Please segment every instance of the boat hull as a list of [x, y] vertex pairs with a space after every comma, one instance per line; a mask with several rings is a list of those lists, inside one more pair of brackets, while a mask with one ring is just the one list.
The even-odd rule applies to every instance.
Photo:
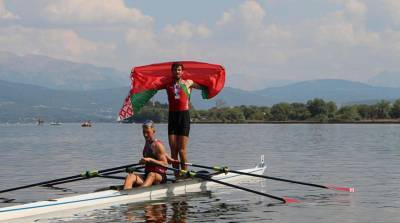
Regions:
[[[63, 212], [64, 215], [67, 210], [70, 213], [80, 212], [84, 209], [87, 210], [91, 207], [99, 208], [122, 204], [142, 202], [194, 192], [206, 191], [221, 185], [216, 183], [199, 179], [187, 179], [174, 183], [169, 183], [143, 188], [136, 188], [129, 190], [108, 190], [62, 198], [52, 200], [35, 202], [26, 204], [2, 208], [0, 208], [0, 222], [4, 221], [8, 222], [21, 220], [26, 221], [29, 217], [31, 220], [51, 214], [51, 216], [57, 216], [57, 213]], [[229, 183], [242, 182], [250, 179], [252, 177], [231, 173], [226, 174], [221, 174], [213, 176], [214, 179]], [[263, 174], [266, 168], [265, 166], [260, 166], [260, 165], [255, 168], [247, 169], [240, 171], [258, 174]]]

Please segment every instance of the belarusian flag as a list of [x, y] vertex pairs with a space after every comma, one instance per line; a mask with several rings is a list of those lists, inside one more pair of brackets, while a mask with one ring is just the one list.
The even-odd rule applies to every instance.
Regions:
[[[119, 113], [119, 121], [121, 121], [131, 117], [138, 113], [143, 106], [156, 94], [158, 90], [165, 89], [168, 85], [174, 82], [171, 70], [171, 65], [175, 62], [165, 62], [167, 63], [152, 64], [133, 68], [131, 74], [131, 89]], [[217, 95], [221, 91], [224, 86], [225, 80], [225, 69], [220, 65], [199, 62], [191, 61], [182, 61], [181, 63], [184, 67], [183, 80], [190, 79], [202, 86], [202, 95], [203, 99], [210, 99]]]

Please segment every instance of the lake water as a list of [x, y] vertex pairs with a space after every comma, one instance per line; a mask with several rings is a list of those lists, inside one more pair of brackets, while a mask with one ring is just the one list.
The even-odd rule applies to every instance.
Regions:
[[[264, 153], [268, 168], [265, 175], [321, 184], [329, 184], [355, 187], [356, 193], [340, 192], [269, 180], [256, 180], [241, 185], [249, 188], [278, 196], [293, 197], [303, 201], [299, 204], [283, 205], [270, 205], [274, 200], [231, 188], [220, 188], [211, 192], [191, 194], [153, 202], [122, 205], [61, 218], [56, 218], [46, 221], [55, 222], [242, 222], [295, 222], [299, 223], [318, 222], [400, 222], [400, 125], [392, 124], [359, 125], [353, 124], [344, 125], [334, 124], [292, 124], [288, 125], [272, 124], [237, 124], [233, 125], [193, 124], [188, 151], [190, 162], [208, 165], [225, 165], [233, 169], [238, 169], [252, 167], [258, 162], [260, 155]], [[77, 123], [58, 126], [42, 125], [0, 125], [0, 190], [6, 188], [77, 174], [86, 170], [107, 168], [137, 162], [144, 144], [140, 125], [132, 124], [106, 124], [94, 123], [93, 128], [83, 128]], [[108, 179], [93, 179], [66, 184], [68, 191], [50, 190], [42, 188], [32, 188], [1, 194], [0, 197], [13, 198], [20, 202], [25, 202], [80, 193], [90, 192], [97, 188], [113, 184], [119, 181]], [[161, 124], [157, 126], [157, 137], [167, 144], [167, 125]], [[9, 205], [0, 202], [0, 207]]]

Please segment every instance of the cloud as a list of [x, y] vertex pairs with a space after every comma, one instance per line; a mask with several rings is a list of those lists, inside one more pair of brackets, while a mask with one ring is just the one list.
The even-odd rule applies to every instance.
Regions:
[[43, 29], [29, 28], [21, 26], [10, 26], [0, 29], [0, 45], [2, 50], [11, 52], [22, 55], [29, 54], [36, 54], [45, 55], [60, 59], [65, 59], [77, 62], [83, 62], [97, 64], [103, 63], [107, 60], [101, 58], [101, 55], [106, 55], [111, 59], [115, 46], [111, 44], [99, 43], [92, 42], [79, 36], [77, 33], [71, 30], [63, 29]]
[[232, 26], [244, 28], [249, 29], [257, 29], [263, 26], [263, 20], [266, 14], [264, 10], [257, 1], [245, 1], [235, 8], [224, 11], [217, 23], [215, 23], [219, 26]]
[[0, 19], [11, 20], [20, 18], [16, 15], [6, 9], [5, 5], [3, 0], [0, 0]]
[[[238, 5], [237, 7], [229, 9], [223, 13], [216, 23], [216, 30], [212, 31], [222, 40], [221, 44], [228, 47], [224, 50], [232, 51], [229, 53], [225, 53], [225, 55], [237, 55], [237, 57], [232, 56], [230, 60], [238, 60], [231, 63], [236, 66], [246, 59], [250, 63], [263, 63], [262, 60], [267, 61], [271, 64], [282, 64], [290, 55], [287, 50], [287, 46], [292, 45], [293, 35], [290, 29], [281, 25], [273, 23], [265, 18], [267, 14], [263, 7], [256, 1], [245, 1]], [[221, 56], [227, 58], [222, 51]], [[232, 46], [227, 45], [232, 43]]]
[[152, 29], [144, 28], [130, 28], [127, 32], [125, 36], [125, 40], [128, 46], [135, 49], [136, 50], [142, 49], [143, 50], [156, 50], [158, 47], [157, 38], [156, 40], [156, 35]]
[[133, 8], [127, 8], [125, 5], [123, 0], [115, 0], [111, 1], [107, 0], [69, 0], [67, 1], [53, 1], [48, 4], [43, 11], [43, 15], [51, 21], [55, 23], [80, 24], [95, 24], [100, 25], [109, 24], [132, 24], [140, 26], [147, 26], [153, 24], [153, 18], [143, 14], [140, 10]]
[[384, 0], [383, 2], [386, 8], [386, 9], [389, 13], [392, 18], [395, 22], [396, 24], [400, 24], [400, 1], [398, 0]]
[[235, 35], [236, 39], [239, 35], [244, 40], [253, 44], [257, 47], [261, 46], [274, 45], [273, 42], [280, 43], [290, 40], [291, 36], [290, 30], [286, 29], [282, 26], [265, 21], [264, 20], [267, 13], [265, 11], [257, 1], [245, 1], [235, 8], [225, 11], [216, 23], [218, 29], [213, 32], [226, 33], [229, 35]]
[[372, 46], [376, 45], [379, 40], [379, 35], [376, 33], [367, 30], [365, 24], [360, 24], [356, 22], [353, 22], [347, 19], [346, 18], [343, 13], [339, 11], [331, 14], [325, 17], [319, 21], [316, 25], [316, 29], [314, 37], [317, 43], [321, 45], [330, 44], [334, 44], [345, 47], [350, 46], [355, 46], [359, 45]]
[[365, 17], [368, 10], [367, 5], [363, 2], [359, 0], [332, 0], [332, 2], [335, 2], [340, 4], [344, 6], [345, 12], [351, 17], [356, 17], [360, 18], [361, 17]]
[[210, 29], [203, 25], [199, 25], [197, 26], [187, 21], [182, 21], [182, 22], [176, 25], [172, 25], [170, 24], [165, 27], [163, 31], [163, 34], [168, 38], [172, 40], [176, 39], [180, 41], [183, 40], [189, 40], [195, 38], [207, 38], [211, 36], [211, 32]]
[[262, 25], [264, 16], [266, 14], [264, 10], [259, 4], [258, 2], [254, 1], [246, 1], [240, 5], [239, 8], [240, 15], [246, 25], [250, 27], [256, 28]]
[[387, 52], [393, 53], [397, 54], [396, 58], [400, 56], [400, 31], [393, 30], [391, 29], [386, 29], [381, 35], [382, 39], [381, 44], [379, 48]]
[[[400, 34], [396, 22], [400, 25], [400, 0], [384, 0], [379, 3], [373, 0], [344, 0], [310, 1], [299, 2], [290, 0], [247, 1], [229, 2], [219, 15], [211, 15], [206, 19], [200, 19], [196, 16], [171, 16], [151, 10], [153, 17], [145, 14], [138, 8], [131, 8], [121, 0], [108, 1], [104, 0], [72, 0], [68, 1], [54, 0], [39, 0], [30, 6], [22, 0], [15, 0], [13, 7], [14, 12], [25, 16], [16, 22], [41, 28], [16, 26], [0, 28], [0, 48], [21, 54], [32, 53], [43, 54], [61, 59], [115, 66], [125, 70], [131, 66], [173, 60], [198, 60], [224, 64], [229, 74], [239, 76], [231, 86], [251, 89], [263, 87], [265, 80], [278, 78], [283, 79], [342, 78], [358, 80], [371, 75], [377, 70], [397, 68], [400, 57]], [[4, 15], [4, 4], [0, 1], [0, 15]], [[170, 8], [186, 10], [185, 6], [175, 7], [173, 2]], [[154, 3], [142, 3], [150, 6]], [[53, 27], [68, 27], [57, 29]]]
[[315, 27], [314, 38], [317, 44], [324, 45], [328, 44], [335, 45], [339, 47], [359, 46], [370, 47], [376, 47], [379, 43], [381, 41], [379, 33], [375, 32], [369, 30], [366, 22], [368, 9], [367, 4], [358, 0], [332, 0], [330, 1], [339, 4], [344, 8], [332, 12], [320, 18], [314, 23]]
[[367, 6], [363, 3], [357, 0], [350, 0], [345, 3], [347, 11], [351, 13], [352, 15], [361, 16], [359, 17], [365, 16], [365, 15], [367, 11]]
[[[354, 0], [331, 0], [330, 3], [323, 4], [325, 8], [321, 12], [311, 16], [298, 17], [296, 21], [286, 18], [282, 20], [273, 7], [284, 3], [274, 3], [270, 1], [262, 7], [258, 2], [252, 1], [243, 2], [236, 7], [228, 9], [224, 12], [216, 23], [218, 30], [213, 30], [214, 36], [219, 36], [223, 33], [228, 33], [218, 48], [218, 58], [222, 58], [227, 67], [235, 73], [241, 73], [246, 82], [229, 83], [237, 87], [252, 88], [262, 87], [262, 80], [278, 78], [298, 79], [321, 78], [343, 78], [357, 80], [373, 75], [373, 72], [386, 66], [391, 67], [396, 66], [391, 62], [399, 58], [400, 48], [399, 33], [392, 28], [388, 28], [385, 32], [370, 28], [368, 22], [369, 10], [374, 10], [373, 6], [366, 1]], [[376, 10], [371, 13], [376, 16]]]
[[232, 20], [233, 14], [232, 16], [233, 12], [231, 11], [227, 12], [223, 12], [222, 16], [220, 18], [217, 22], [218, 27], [219, 26], [223, 26], [231, 22], [233, 19]]
[[154, 63], [154, 61], [160, 61], [186, 59], [186, 60], [195, 58], [198, 55], [203, 51], [201, 48], [209, 48], [201, 45], [201, 43], [212, 41], [210, 38], [212, 35], [212, 31], [207, 27], [203, 25], [197, 25], [187, 21], [183, 21], [177, 24], [168, 24], [157, 33], [152, 27], [134, 28], [129, 28], [125, 35], [125, 40], [129, 50], [128, 57], [135, 61], [135, 63]]

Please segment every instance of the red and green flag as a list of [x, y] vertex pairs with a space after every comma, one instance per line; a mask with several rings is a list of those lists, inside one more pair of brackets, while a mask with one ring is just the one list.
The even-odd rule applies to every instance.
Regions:
[[[132, 69], [131, 76], [131, 89], [128, 95], [125, 99], [122, 107], [119, 113], [119, 120], [121, 121], [129, 118], [137, 114], [140, 110], [159, 90], [164, 89], [170, 84], [172, 84], [173, 80], [171, 69], [172, 62], [168, 62], [164, 63], [160, 63], [136, 67]], [[190, 79], [202, 86], [202, 95], [203, 99], [210, 99], [217, 95], [221, 91], [224, 86], [225, 80], [225, 70], [223, 66], [215, 64], [191, 61], [182, 61], [178, 63], [183, 64], [184, 68], [183, 79]]]

